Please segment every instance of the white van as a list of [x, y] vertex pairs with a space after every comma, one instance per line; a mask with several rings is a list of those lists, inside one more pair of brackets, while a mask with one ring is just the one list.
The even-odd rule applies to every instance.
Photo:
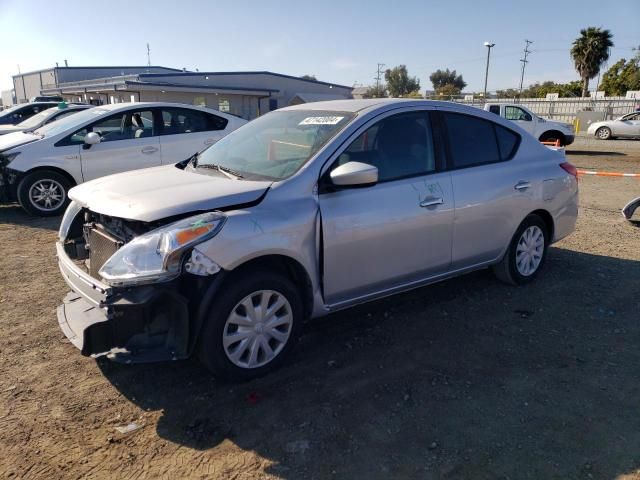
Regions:
[[211, 109], [191, 105], [153, 102], [106, 105], [89, 109], [52, 123], [29, 133], [19, 132], [0, 136], [0, 202], [18, 201], [23, 208], [33, 215], [50, 216], [62, 214], [68, 203], [67, 191], [77, 184], [107, 175], [137, 169], [175, 163], [184, 160], [205, 149], [245, 123], [246, 120]]

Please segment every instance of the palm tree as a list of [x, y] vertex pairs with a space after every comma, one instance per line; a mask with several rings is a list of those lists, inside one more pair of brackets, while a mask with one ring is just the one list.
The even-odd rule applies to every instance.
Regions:
[[609, 58], [609, 49], [614, 45], [612, 41], [613, 36], [609, 30], [593, 27], [589, 27], [580, 31], [580, 37], [573, 42], [571, 50], [571, 56], [574, 62], [576, 70], [579, 74], [583, 82], [582, 93], [582, 97], [587, 96], [589, 83], [589, 79], [593, 78], [599, 73], [601, 65]]

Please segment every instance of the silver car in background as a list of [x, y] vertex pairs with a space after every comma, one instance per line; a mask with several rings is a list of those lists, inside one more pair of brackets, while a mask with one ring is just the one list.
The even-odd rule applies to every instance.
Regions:
[[587, 134], [593, 135], [602, 140], [607, 140], [619, 137], [640, 137], [640, 111], [636, 111], [622, 116], [613, 120], [594, 122], [588, 126]]
[[563, 153], [547, 148], [511, 122], [475, 108], [445, 102], [375, 99], [321, 102], [280, 109], [247, 124], [187, 162], [101, 178], [73, 188], [69, 194], [72, 201], [62, 221], [57, 248], [61, 272], [72, 290], [58, 309], [58, 321], [66, 336], [86, 355], [107, 354], [111, 359], [129, 362], [186, 358], [195, 352], [214, 374], [234, 379], [245, 379], [261, 375], [281, 364], [295, 342], [304, 320], [490, 266], [502, 281], [525, 285], [537, 276], [545, 260], [548, 246], [574, 231], [578, 208], [578, 187], [575, 167], [565, 161]]

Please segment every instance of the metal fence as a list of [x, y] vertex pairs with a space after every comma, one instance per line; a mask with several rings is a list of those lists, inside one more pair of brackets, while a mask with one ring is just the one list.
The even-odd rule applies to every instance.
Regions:
[[[640, 99], [630, 99], [622, 97], [606, 97], [602, 99], [582, 98], [562, 98], [555, 100], [550, 100], [535, 98], [492, 98], [487, 101], [494, 103], [516, 103], [524, 106], [540, 116], [556, 120], [573, 123], [578, 111], [590, 111], [603, 112], [606, 119], [613, 119], [633, 111], [640, 102]], [[475, 98], [471, 100], [466, 100], [460, 96], [454, 96], [443, 99], [455, 102], [480, 107], [487, 103], [481, 98]], [[443, 100], [442, 96], [430, 98], [436, 100]]]

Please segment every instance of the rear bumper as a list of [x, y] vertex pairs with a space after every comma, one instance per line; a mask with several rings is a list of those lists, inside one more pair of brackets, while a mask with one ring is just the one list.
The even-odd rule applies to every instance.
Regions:
[[69, 258], [62, 245], [58, 242], [57, 249], [60, 272], [71, 290], [57, 309], [57, 320], [61, 329], [70, 342], [86, 356], [108, 355], [112, 359], [130, 363], [179, 359], [188, 357], [190, 333], [188, 303], [186, 298], [178, 293], [175, 283], [152, 285], [115, 289], [93, 278]]

